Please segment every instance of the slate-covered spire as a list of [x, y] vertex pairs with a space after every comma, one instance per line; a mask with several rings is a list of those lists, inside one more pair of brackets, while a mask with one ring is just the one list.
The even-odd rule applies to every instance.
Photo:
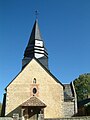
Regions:
[[48, 68], [48, 54], [46, 49], [44, 45], [44, 42], [41, 36], [40, 30], [38, 24], [38, 20], [35, 20], [35, 22], [30, 36], [29, 41], [24, 53], [24, 57], [22, 61], [22, 68], [23, 68], [28, 64], [31, 59], [35, 57], [37, 59], [47, 68]]

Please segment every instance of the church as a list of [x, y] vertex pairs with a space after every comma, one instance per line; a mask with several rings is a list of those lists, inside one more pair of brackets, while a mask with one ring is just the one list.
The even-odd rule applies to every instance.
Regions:
[[50, 71], [48, 65], [48, 52], [45, 46], [44, 41], [41, 36], [41, 34], [40, 29], [38, 24], [38, 20], [36, 19], [32, 29], [31, 33], [27, 46], [25, 50], [23, 59], [22, 60], [22, 66], [21, 70], [7, 86], [5, 89], [5, 91], [3, 99], [2, 116], [11, 117], [18, 117], [24, 120], [24, 119], [27, 120], [38, 120], [41, 118], [53, 118], [51, 119], [57, 118], [61, 118], [70, 117], [74, 116], [77, 112], [77, 101], [75, 89], [72, 81], [70, 84], [64, 84], [59, 81]]

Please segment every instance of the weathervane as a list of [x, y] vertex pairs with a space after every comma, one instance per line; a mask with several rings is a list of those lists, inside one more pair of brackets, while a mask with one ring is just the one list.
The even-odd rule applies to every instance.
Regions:
[[36, 19], [38, 19], [38, 14], [39, 14], [37, 10], [35, 12]]

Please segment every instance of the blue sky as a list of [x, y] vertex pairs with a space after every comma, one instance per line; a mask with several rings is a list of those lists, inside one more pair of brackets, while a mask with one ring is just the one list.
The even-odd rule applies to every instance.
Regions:
[[75, 79], [76, 78], [81, 74], [86, 73], [90, 73], [90, 0], [0, 0], [0, 101], [2, 101], [4, 90], [4, 89], [8, 84], [18, 73], [21, 69], [22, 64], [22, 60], [25, 48], [28, 42], [29, 37], [35, 20], [35, 10], [39, 10], [39, 17], [38, 15], [39, 22], [39, 26], [49, 54], [49, 67], [51, 72], [63, 83], [68, 83]]

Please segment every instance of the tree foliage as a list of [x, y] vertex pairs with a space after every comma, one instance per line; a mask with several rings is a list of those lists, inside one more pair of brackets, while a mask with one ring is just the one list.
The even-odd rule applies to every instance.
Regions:
[[84, 74], [80, 75], [77, 79], [74, 80], [75, 90], [76, 88], [77, 97], [78, 101], [85, 99], [89, 96], [90, 96], [90, 74]]

